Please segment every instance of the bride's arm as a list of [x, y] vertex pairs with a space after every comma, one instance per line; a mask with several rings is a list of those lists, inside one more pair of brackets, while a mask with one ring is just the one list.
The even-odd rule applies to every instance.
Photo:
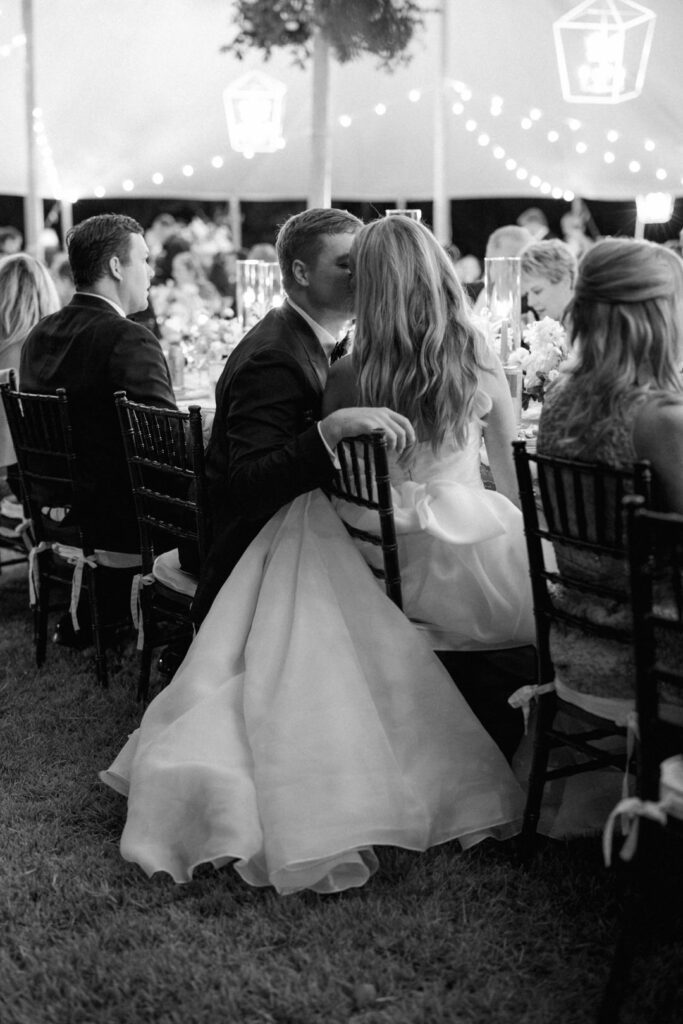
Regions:
[[669, 402], [649, 402], [642, 406], [637, 414], [634, 429], [634, 445], [637, 457], [650, 460], [654, 474], [665, 498], [667, 511], [683, 513], [683, 402], [674, 400]]
[[336, 361], [331, 367], [328, 376], [322, 402], [322, 417], [326, 416], [340, 408], [346, 408], [357, 406], [359, 401], [358, 388], [350, 354]]
[[497, 490], [519, 507], [520, 503], [512, 452], [512, 442], [517, 436], [517, 430], [512, 399], [502, 366], [498, 358], [494, 357], [493, 363], [481, 372], [481, 387], [489, 396], [492, 403], [484, 429], [484, 438], [490, 467]]

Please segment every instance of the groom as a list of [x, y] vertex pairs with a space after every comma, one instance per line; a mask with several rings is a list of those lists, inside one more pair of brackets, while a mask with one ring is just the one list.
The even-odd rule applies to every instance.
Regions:
[[197, 626], [202, 622], [220, 588], [252, 540], [275, 512], [299, 495], [325, 485], [333, 475], [336, 445], [343, 436], [356, 436], [378, 428], [384, 429], [390, 447], [400, 452], [416, 439], [411, 425], [404, 417], [385, 409], [360, 408], [340, 409], [321, 420], [321, 402], [330, 362], [353, 311], [353, 295], [348, 253], [362, 222], [346, 211], [335, 209], [311, 209], [289, 218], [279, 231], [276, 245], [286, 299], [281, 307], [269, 311], [241, 341], [228, 360], [216, 388], [216, 412], [206, 456], [210, 525], [213, 537], [191, 610]]

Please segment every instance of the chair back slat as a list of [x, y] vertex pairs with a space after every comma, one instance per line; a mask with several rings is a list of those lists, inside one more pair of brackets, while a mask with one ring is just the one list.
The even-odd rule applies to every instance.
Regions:
[[169, 540], [191, 542], [197, 546], [200, 567], [208, 547], [207, 505], [201, 408], [193, 406], [186, 412], [156, 408], [129, 401], [124, 392], [117, 392], [115, 396], [140, 532], [143, 572], [150, 572], [161, 536], [167, 548]]
[[636, 673], [636, 703], [639, 731], [637, 794], [642, 800], [659, 800], [659, 765], [663, 758], [683, 749], [683, 726], [678, 725], [672, 748], [672, 727], [665, 707], [675, 705], [683, 714], [683, 611], [682, 588], [683, 560], [683, 515], [657, 512], [647, 509], [642, 499], [636, 497], [625, 500], [628, 516], [628, 544], [631, 578], [631, 596], [633, 615], [633, 642]]
[[384, 581], [386, 593], [398, 607], [402, 608], [401, 578], [386, 443], [383, 431], [377, 430], [370, 435], [343, 439], [336, 448], [340, 467], [329, 489], [329, 493], [356, 506], [366, 508], [378, 514], [378, 531], [360, 529], [345, 521], [341, 512], [346, 529], [352, 537], [382, 548], [382, 568], [370, 566], [376, 577]]
[[[648, 462], [640, 462], [627, 469], [527, 452], [525, 441], [515, 441], [513, 447], [528, 553], [537, 635], [537, 647], [541, 682], [552, 682], [554, 673], [549, 643], [551, 626], [555, 621], [593, 635], [630, 644], [630, 627], [605, 623], [590, 614], [590, 598], [622, 603], [628, 586], [627, 538], [623, 496], [636, 493], [650, 504], [651, 474]], [[557, 558], [557, 569], [548, 566], [543, 544], [552, 544]], [[589, 599], [566, 603], [557, 599], [559, 592]], [[596, 566], [595, 573], [583, 571], [587, 567]], [[603, 572], [600, 565], [611, 567]]]
[[60, 539], [42, 512], [44, 506], [61, 506], [74, 509], [76, 514], [73, 528], [79, 544], [87, 555], [93, 552], [93, 544], [86, 522], [79, 512], [79, 485], [76, 478], [76, 461], [67, 395], [64, 389], [58, 389], [56, 395], [38, 395], [17, 391], [9, 383], [1, 385], [2, 399], [16, 455], [24, 502], [32, 523], [36, 543]]

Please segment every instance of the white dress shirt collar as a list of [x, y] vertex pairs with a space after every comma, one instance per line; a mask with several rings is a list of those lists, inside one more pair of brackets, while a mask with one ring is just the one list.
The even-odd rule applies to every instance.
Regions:
[[90, 297], [92, 297], [103, 300], [113, 307], [120, 316], [126, 318], [126, 315], [124, 311], [117, 303], [103, 295], [95, 293], [90, 293], [82, 291], [79, 291], [75, 294]]
[[287, 300], [289, 304], [307, 323], [311, 328], [320, 344], [327, 358], [329, 359], [335, 346], [337, 345], [338, 339], [326, 329], [320, 325], [288, 296]]

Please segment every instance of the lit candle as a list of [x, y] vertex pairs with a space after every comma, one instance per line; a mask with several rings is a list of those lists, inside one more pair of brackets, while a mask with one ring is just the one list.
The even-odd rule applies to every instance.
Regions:
[[509, 350], [508, 337], [508, 319], [503, 319], [501, 323], [500, 344], [500, 358], [502, 363], [505, 364], [508, 359]]

